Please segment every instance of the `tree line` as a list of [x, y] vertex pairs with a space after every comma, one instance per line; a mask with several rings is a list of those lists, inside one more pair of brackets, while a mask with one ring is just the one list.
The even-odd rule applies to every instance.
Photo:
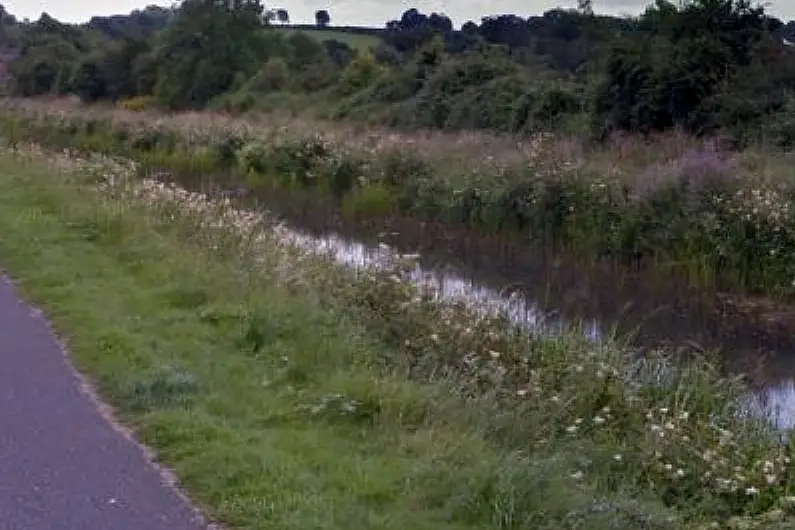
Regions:
[[[83, 25], [66, 25], [44, 14], [36, 22], [18, 21], [3, 9], [0, 13], [0, 59], [10, 63], [7, 91], [14, 95], [75, 94], [87, 101], [141, 98], [168, 109], [220, 107], [243, 112], [284, 97], [304, 97], [304, 104], [329, 117], [363, 119], [392, 125], [454, 129], [483, 128], [516, 134], [563, 126], [601, 138], [620, 130], [643, 134], [677, 128], [696, 134], [729, 134], [741, 143], [761, 139], [787, 147], [795, 140], [795, 56], [795, 24], [768, 15], [762, 6], [746, 0], [689, 0], [684, 3], [656, 0], [637, 18], [598, 16], [589, 0], [579, 0], [572, 9], [554, 9], [537, 16], [500, 15], [467, 22], [457, 29], [447, 15], [410, 9], [380, 28], [334, 28], [328, 10], [318, 10], [314, 28], [326, 31], [315, 36], [311, 26], [291, 27], [287, 9], [266, 7], [258, 0], [185, 0], [175, 8], [148, 7], [123, 16], [95, 17]], [[373, 46], [356, 48], [344, 37], [358, 34], [373, 37]]]

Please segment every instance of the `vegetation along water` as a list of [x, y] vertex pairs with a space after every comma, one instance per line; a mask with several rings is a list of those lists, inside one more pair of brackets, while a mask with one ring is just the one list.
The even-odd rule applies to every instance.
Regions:
[[[73, 341], [79, 365], [96, 379], [103, 393], [178, 472], [193, 497], [232, 528], [788, 528], [795, 501], [787, 417], [775, 428], [749, 399], [760, 387], [775, 399], [792, 386], [795, 277], [795, 120], [795, 28], [745, 0], [656, 1], [637, 18], [602, 16], [588, 0], [538, 16], [500, 15], [456, 27], [446, 15], [410, 9], [381, 28], [336, 27], [330, 10], [318, 10], [314, 24], [289, 24], [289, 12], [253, 1], [186, 0], [170, 9], [154, 7], [70, 26], [45, 15], [30, 23], [0, 11], [0, 130], [4, 187], [0, 256]], [[473, 271], [464, 302], [437, 298], [413, 280], [442, 266], [459, 269], [440, 276], [448, 284]], [[388, 243], [388, 263], [353, 271], [317, 254], [324, 244], [345, 257]], [[525, 295], [523, 326], [501, 313], [479, 313], [485, 286], [494, 301]], [[77, 289], [58, 287], [70, 273], [79, 278]], [[301, 230], [312, 235], [308, 249], [293, 238]], [[527, 329], [528, 315], [543, 321], [542, 331]]]

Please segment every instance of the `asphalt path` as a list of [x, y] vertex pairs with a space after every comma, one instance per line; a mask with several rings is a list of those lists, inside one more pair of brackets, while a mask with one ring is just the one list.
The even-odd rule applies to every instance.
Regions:
[[0, 530], [206, 530], [207, 526], [177, 491], [168, 484], [167, 477], [152, 464], [143, 449], [110, 422], [70, 366], [61, 346], [43, 316], [20, 300], [13, 285], [0, 275]]

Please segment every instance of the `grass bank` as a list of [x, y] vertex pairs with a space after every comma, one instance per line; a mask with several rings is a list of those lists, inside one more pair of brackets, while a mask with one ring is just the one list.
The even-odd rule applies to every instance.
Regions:
[[376, 217], [394, 213], [477, 228], [486, 232], [515, 232], [537, 243], [565, 248], [587, 258], [607, 257], [628, 262], [650, 262], [668, 268], [696, 286], [724, 288], [786, 298], [795, 294], [795, 208], [795, 196], [788, 155], [764, 156], [751, 152], [731, 153], [681, 137], [657, 138], [649, 142], [617, 140], [610, 149], [596, 149], [573, 141], [541, 136], [525, 141], [474, 134], [452, 135], [360, 130], [299, 120], [279, 121], [276, 117], [246, 120], [208, 114], [158, 115], [26, 100], [4, 100], [0, 106], [0, 132], [16, 141], [35, 140], [51, 145], [132, 156], [147, 166], [189, 175], [214, 174], [230, 180], [245, 180], [251, 188], [265, 190], [274, 185], [310, 187], [339, 198], [343, 211], [353, 215]]
[[521, 334], [498, 316], [483, 316], [461, 305], [443, 305], [401, 281], [401, 270], [353, 273], [282, 242], [279, 226], [220, 201], [133, 177], [136, 169], [127, 163], [49, 155], [25, 146], [21, 154], [1, 153], [0, 260], [68, 338], [77, 366], [95, 379], [101, 393], [178, 474], [187, 490], [214, 516], [235, 528], [374, 528], [617, 529], [788, 528], [795, 505], [792, 448], [739, 406], [743, 388], [701, 358], [680, 366], [663, 351], [642, 360], [616, 342], [593, 345], [577, 333], [552, 339]]

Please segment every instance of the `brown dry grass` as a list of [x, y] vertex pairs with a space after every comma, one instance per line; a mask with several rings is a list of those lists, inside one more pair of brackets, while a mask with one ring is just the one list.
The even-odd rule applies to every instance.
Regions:
[[69, 98], [23, 99], [0, 99], [0, 107], [29, 116], [68, 116], [78, 111], [84, 119], [94, 119], [116, 124], [166, 127], [200, 137], [235, 134], [245, 137], [269, 140], [276, 138], [316, 136], [324, 141], [352, 152], [366, 152], [370, 155], [398, 150], [411, 152], [421, 159], [430, 161], [443, 172], [451, 176], [476, 173], [499, 174], [518, 172], [530, 166], [537, 168], [541, 159], [558, 168], [576, 168], [582, 172], [609, 178], [617, 177], [633, 186], [652, 173], [664, 173], [669, 166], [695, 152], [709, 152], [722, 159], [730, 160], [733, 170], [743, 178], [791, 183], [795, 154], [771, 151], [761, 147], [738, 152], [732, 151], [718, 141], [697, 139], [679, 132], [654, 135], [647, 138], [623, 135], [614, 136], [605, 145], [594, 145], [581, 138], [569, 137], [565, 138], [544, 134], [528, 139], [479, 131], [452, 133], [425, 130], [399, 131], [353, 123], [345, 123], [296, 118], [285, 114], [234, 116], [219, 112], [191, 112], [167, 114], [154, 111], [132, 112], [106, 105], [85, 106]]

